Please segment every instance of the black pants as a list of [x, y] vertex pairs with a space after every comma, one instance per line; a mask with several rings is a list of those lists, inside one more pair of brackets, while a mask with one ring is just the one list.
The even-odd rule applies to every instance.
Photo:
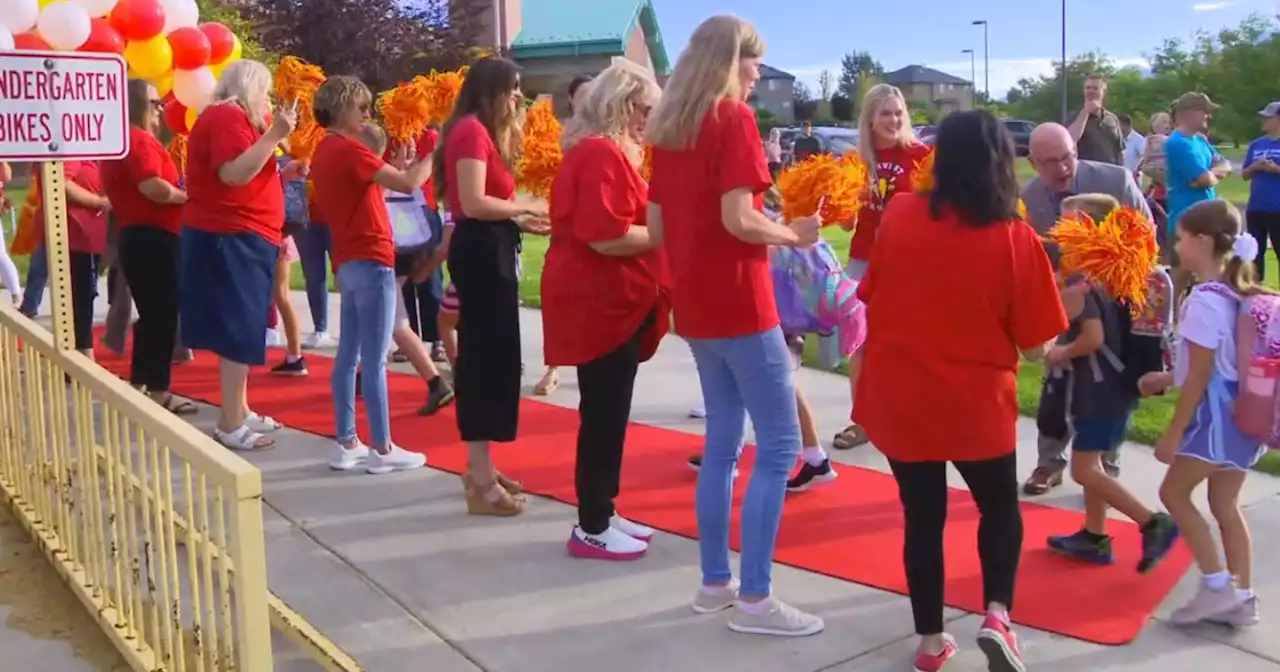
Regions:
[[618, 496], [624, 446], [638, 367], [641, 337], [653, 324], [656, 315], [650, 314], [631, 338], [609, 353], [577, 367], [580, 394], [579, 413], [580, 418], [575, 469], [575, 484], [578, 503], [579, 525], [586, 534], [600, 534], [606, 531], [614, 512], [614, 499]]
[[1267, 245], [1269, 239], [1273, 250], [1280, 256], [1280, 212], [1251, 211], [1245, 213], [1247, 231], [1259, 242], [1259, 254], [1254, 263], [1259, 281], [1264, 280]]
[[522, 367], [519, 303], [519, 283], [516, 271], [516, 255], [520, 253], [521, 233], [514, 221], [499, 222], [465, 219], [456, 223], [448, 254], [449, 268], [460, 306], [457, 329], [457, 356], [454, 368], [454, 385], [457, 423], [463, 442], [510, 442], [516, 439], [520, 404]]
[[[892, 472], [898, 484], [905, 519], [904, 564], [917, 635], [942, 634], [945, 579], [943, 541], [948, 492], [945, 462], [901, 462], [890, 460]], [[1023, 526], [1019, 504], [1015, 453], [989, 461], [954, 463], [968, 486], [979, 511], [978, 548], [983, 578], [984, 605], [997, 601], [1012, 610], [1014, 588], [1023, 538]]]
[[71, 251], [70, 256], [70, 276], [74, 340], [76, 350], [84, 351], [93, 350], [94, 302], [97, 296], [98, 264], [98, 256], [92, 253]]
[[[440, 341], [437, 319], [439, 311], [440, 300], [433, 291], [433, 282], [436, 286], [441, 281], [433, 277], [421, 283], [406, 282], [402, 288], [402, 292], [411, 329], [416, 334], [423, 340], [429, 343], [436, 343]], [[433, 274], [438, 276], [441, 272], [438, 268]]]
[[146, 387], [148, 392], [167, 392], [170, 388], [170, 376], [178, 323], [178, 278], [177, 269], [180, 252], [179, 236], [150, 224], [136, 224], [121, 228], [119, 247], [120, 266], [131, 292], [139, 316], [133, 327], [133, 343], [130, 380], [132, 384]]

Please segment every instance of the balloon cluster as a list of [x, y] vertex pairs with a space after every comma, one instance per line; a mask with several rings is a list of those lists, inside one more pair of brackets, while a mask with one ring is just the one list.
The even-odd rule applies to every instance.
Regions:
[[76, 51], [121, 54], [128, 64], [130, 76], [151, 81], [166, 101], [164, 117], [171, 130], [178, 134], [186, 133], [199, 113], [211, 102], [218, 78], [225, 67], [241, 57], [241, 41], [229, 28], [219, 23], [199, 23], [199, 9], [195, 0], [1, 0], [0, 5], [0, 50]]

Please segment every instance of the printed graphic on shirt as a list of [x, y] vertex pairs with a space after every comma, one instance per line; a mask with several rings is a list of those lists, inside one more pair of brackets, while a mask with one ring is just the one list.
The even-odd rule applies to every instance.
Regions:
[[897, 183], [900, 177], [905, 174], [906, 170], [903, 166], [892, 162], [878, 162], [876, 168], [877, 182], [872, 185], [872, 197], [867, 206], [874, 210], [883, 210], [888, 201], [896, 193]]

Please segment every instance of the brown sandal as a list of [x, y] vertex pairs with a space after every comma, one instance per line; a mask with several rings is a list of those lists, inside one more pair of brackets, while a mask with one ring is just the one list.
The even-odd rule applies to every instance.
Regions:
[[[526, 503], [524, 498], [513, 494], [508, 491], [496, 481], [482, 486], [468, 487], [466, 493], [467, 510], [470, 515], [477, 515], [503, 517], [512, 517], [522, 513]], [[500, 496], [495, 500], [489, 499], [488, 494], [496, 489]]]
[[[508, 477], [500, 472], [496, 472], [496, 482], [505, 490], [512, 495], [523, 496], [525, 491], [522, 483]], [[475, 486], [475, 481], [468, 475], [464, 473], [461, 477], [465, 488], [471, 491]]]
[[556, 391], [559, 385], [558, 369], [550, 366], [542, 378], [534, 388], [534, 393], [539, 396], [548, 396]]
[[863, 445], [870, 442], [864, 430], [858, 424], [852, 424], [834, 436], [832, 443], [833, 448], [840, 450], [849, 450]]

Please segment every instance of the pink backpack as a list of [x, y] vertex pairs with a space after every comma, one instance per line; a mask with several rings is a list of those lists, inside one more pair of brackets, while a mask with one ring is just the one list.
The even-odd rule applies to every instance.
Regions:
[[1236, 328], [1237, 368], [1239, 375], [1239, 390], [1234, 409], [1236, 424], [1246, 434], [1258, 439], [1271, 449], [1280, 448], [1280, 413], [1276, 407], [1280, 402], [1280, 295], [1264, 294], [1242, 297], [1223, 283], [1216, 282], [1203, 284], [1198, 290], [1209, 291], [1237, 302], [1239, 309]]

